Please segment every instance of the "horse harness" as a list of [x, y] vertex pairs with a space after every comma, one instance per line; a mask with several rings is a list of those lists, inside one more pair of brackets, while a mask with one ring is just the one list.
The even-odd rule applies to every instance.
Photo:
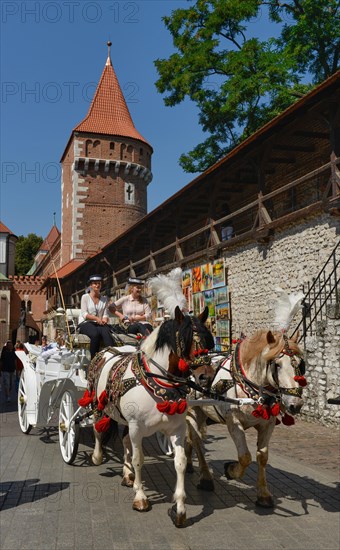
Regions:
[[[240, 347], [242, 342], [238, 342], [232, 355], [230, 365], [230, 369], [227, 369], [231, 376], [231, 380], [221, 380], [214, 385], [213, 383], [211, 388], [220, 394], [227, 392], [238, 384], [248, 396], [257, 401], [268, 404], [281, 401], [281, 394], [286, 394], [301, 397], [302, 393], [302, 387], [287, 388], [280, 386], [277, 373], [279, 366], [274, 359], [267, 363], [267, 369], [273, 366], [273, 378], [277, 387], [271, 385], [261, 386], [250, 380], [246, 376], [240, 358]], [[287, 336], [283, 335], [285, 345], [281, 353], [289, 356], [295, 373], [295, 376], [299, 378], [304, 374], [304, 362], [302, 359], [299, 365], [290, 347]], [[224, 366], [219, 366], [216, 373]]]

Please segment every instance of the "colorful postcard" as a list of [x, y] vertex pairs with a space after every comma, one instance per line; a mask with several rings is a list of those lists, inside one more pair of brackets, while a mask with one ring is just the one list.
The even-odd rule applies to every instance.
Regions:
[[223, 320], [217, 319], [216, 324], [216, 334], [221, 337], [229, 337], [229, 320]]
[[183, 288], [183, 293], [186, 299], [188, 306], [188, 311], [192, 311], [193, 310], [192, 295], [191, 287], [190, 286], [186, 286], [188, 287]]
[[201, 292], [201, 280], [202, 282], [201, 275], [201, 267], [199, 266], [197, 267], [192, 268], [192, 292], [194, 293]]
[[218, 287], [225, 286], [226, 283], [225, 278], [225, 274], [224, 261], [223, 259], [219, 259], [214, 261], [212, 266], [213, 282], [213, 286], [214, 288]]
[[191, 286], [192, 282], [191, 274], [191, 270], [184, 270], [182, 274], [182, 288], [184, 289]]
[[221, 337], [220, 340], [221, 347], [221, 351], [226, 352], [230, 350], [230, 341], [229, 337]]
[[212, 265], [213, 264], [210, 263], [203, 265], [201, 267], [201, 291], [205, 291], [213, 288], [213, 278]]
[[222, 351], [221, 348], [221, 338], [219, 337], [215, 337], [215, 351]]
[[209, 310], [209, 315], [210, 317], [215, 315], [215, 305], [214, 294], [214, 290], [208, 290], [204, 292], [203, 293], [205, 305], [206, 306], [207, 306]]
[[229, 303], [224, 303], [222, 304], [217, 304], [215, 307], [216, 315], [217, 319], [222, 320], [228, 320], [229, 318]]
[[204, 308], [204, 298], [202, 293], [200, 292], [195, 292], [197, 293], [193, 294], [193, 311], [195, 316], [199, 315], [203, 310]]
[[216, 334], [216, 318], [214, 317], [208, 317], [207, 322], [206, 320], [206, 325], [207, 327], [213, 335], [214, 337]]
[[215, 296], [215, 303], [217, 304], [221, 304], [229, 301], [229, 299], [228, 286], [222, 286], [224, 287], [217, 288], [214, 290]]

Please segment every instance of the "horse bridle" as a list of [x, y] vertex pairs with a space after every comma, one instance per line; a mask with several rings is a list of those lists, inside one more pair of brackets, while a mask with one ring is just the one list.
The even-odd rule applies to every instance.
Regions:
[[288, 388], [280, 386], [278, 376], [278, 370], [280, 367], [276, 360], [277, 359], [282, 357], [282, 355], [286, 355], [290, 357], [290, 361], [292, 366], [294, 370], [295, 376], [299, 378], [303, 376], [305, 372], [305, 363], [302, 358], [298, 364], [294, 353], [289, 346], [288, 338], [286, 334], [283, 334], [284, 343], [285, 343], [284, 347], [279, 356], [275, 358], [268, 362], [267, 367], [273, 367], [273, 378], [278, 390], [282, 394], [290, 395], [300, 397], [302, 396], [302, 387]]
[[186, 357], [185, 352], [185, 343], [181, 335], [179, 330], [176, 331], [176, 354], [182, 361], [186, 361], [189, 369], [194, 371], [201, 366], [207, 366], [211, 364], [211, 357], [208, 355], [209, 351], [207, 348], [203, 347], [203, 344], [199, 336], [198, 329], [197, 325], [192, 317], [190, 317], [191, 325], [192, 325], [194, 350], [193, 352], [194, 358], [187, 361], [188, 357]]
[[278, 368], [280, 368], [276, 360], [281, 356], [281, 353], [289, 356], [296, 376], [300, 376], [305, 371], [299, 369], [304, 367], [304, 362], [303, 360], [298, 364], [293, 352], [290, 348], [287, 336], [283, 335], [285, 345], [279, 356], [267, 362], [267, 371], [271, 366], [273, 369], [273, 379], [276, 386], [261, 386], [253, 382], [246, 377], [240, 360], [240, 347], [242, 342], [237, 343], [233, 356], [231, 373], [234, 380], [241, 385], [246, 392], [253, 398], [259, 396], [262, 402], [269, 400], [274, 401], [281, 401], [281, 394], [291, 395], [301, 397], [302, 393], [302, 387], [288, 388], [280, 386], [278, 376]]

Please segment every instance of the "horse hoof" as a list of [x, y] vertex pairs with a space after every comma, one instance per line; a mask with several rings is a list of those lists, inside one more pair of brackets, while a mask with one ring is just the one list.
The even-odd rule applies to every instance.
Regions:
[[214, 491], [214, 484], [213, 480], [209, 479], [201, 479], [197, 485], [197, 488], [201, 490], [208, 491]]
[[224, 463], [224, 472], [227, 479], [230, 480], [234, 479], [234, 478], [229, 472], [230, 467], [235, 466], [239, 463], [236, 462], [234, 461], [228, 461]]
[[93, 465], [98, 466], [102, 464], [102, 457], [99, 459], [95, 458], [94, 454], [92, 454], [91, 457], [91, 461]]
[[192, 464], [190, 463], [188, 463], [186, 467], [186, 473], [194, 473], [194, 469]]
[[274, 501], [272, 497], [270, 496], [266, 496], [268, 497], [258, 497], [256, 501], [256, 505], [263, 508], [274, 508]]
[[129, 488], [133, 487], [134, 481], [135, 478], [133, 474], [129, 474], [128, 476], [123, 478], [121, 484], [123, 486], [129, 487]]
[[177, 513], [177, 508], [175, 504], [170, 510], [169, 508], [168, 514], [172, 521], [176, 528], [182, 528], [186, 526], [186, 513]]
[[145, 512], [149, 511], [151, 507], [149, 502], [148, 499], [142, 499], [133, 502], [133, 507], [132, 505], [133, 510], [135, 510], [139, 512]]

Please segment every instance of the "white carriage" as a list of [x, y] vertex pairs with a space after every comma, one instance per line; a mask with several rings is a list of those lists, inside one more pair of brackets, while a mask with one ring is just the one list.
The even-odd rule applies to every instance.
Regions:
[[[23, 433], [28, 434], [34, 428], [57, 427], [59, 432], [59, 441], [61, 454], [64, 461], [69, 464], [73, 462], [77, 453], [80, 435], [80, 428], [92, 424], [92, 419], [88, 417], [78, 403], [87, 387], [86, 370], [90, 362], [89, 344], [90, 340], [88, 336], [75, 333], [71, 337], [71, 345], [59, 347], [56, 343], [52, 345], [47, 349], [27, 343], [25, 344], [28, 354], [21, 350], [17, 350], [16, 354], [23, 364], [23, 369], [19, 380], [18, 397], [18, 418], [20, 427]], [[123, 335], [117, 335], [120, 344], [132, 344], [136, 342], [135, 338]], [[77, 314], [72, 310], [72, 322]]]

